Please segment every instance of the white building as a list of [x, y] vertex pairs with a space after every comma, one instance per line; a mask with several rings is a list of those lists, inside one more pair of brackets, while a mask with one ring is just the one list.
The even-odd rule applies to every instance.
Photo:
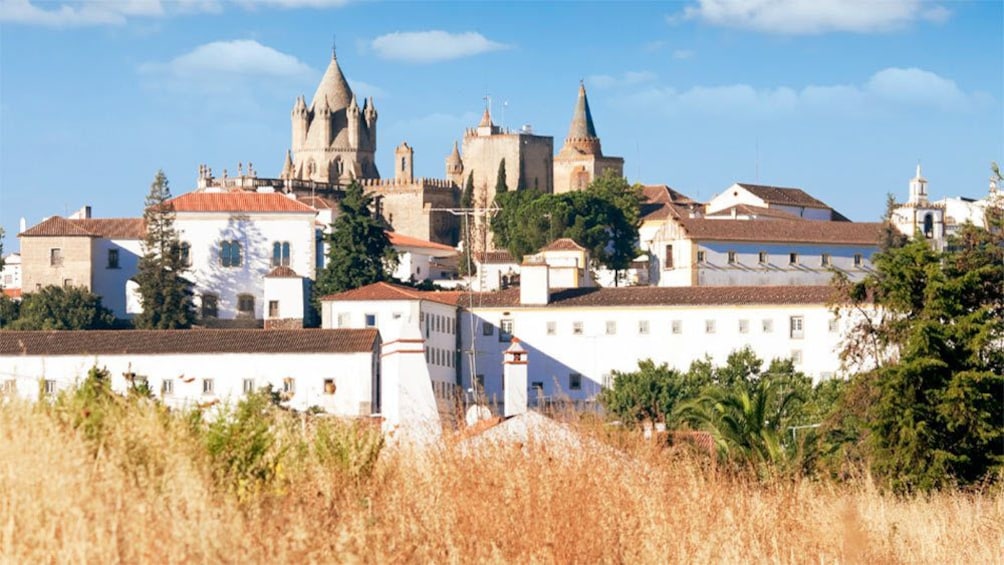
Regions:
[[470, 288], [475, 291], [493, 291], [506, 288], [516, 283], [519, 279], [520, 265], [507, 250], [497, 250], [496, 251], [476, 252], [472, 254], [472, 262], [476, 271], [470, 282]]
[[0, 288], [2, 288], [5, 294], [12, 296], [16, 293], [19, 297], [22, 283], [22, 277], [21, 273], [22, 267], [22, 263], [20, 254], [15, 252], [3, 257], [3, 267], [0, 273]]
[[196, 330], [174, 331], [136, 330], [112, 331], [0, 332], [0, 382], [2, 393], [37, 399], [39, 393], [54, 394], [81, 381], [93, 366], [109, 369], [113, 389], [122, 393], [134, 382], [145, 381], [153, 393], [172, 407], [205, 406], [221, 403], [234, 403], [249, 391], [269, 385], [281, 392], [285, 405], [298, 410], [319, 407], [327, 412], [343, 416], [367, 416], [380, 410], [380, 339], [376, 330]]
[[995, 177], [991, 179], [987, 196], [981, 199], [965, 197], [948, 197], [934, 201], [930, 200], [927, 188], [928, 181], [922, 176], [919, 164], [915, 175], [909, 182], [908, 200], [893, 210], [891, 220], [901, 233], [910, 237], [918, 234], [931, 242], [934, 248], [940, 250], [944, 249], [948, 237], [957, 233], [964, 224], [969, 223], [977, 227], [986, 227], [987, 212], [993, 209], [1004, 210], [1004, 195], [999, 191]]
[[848, 221], [845, 217], [826, 204], [798, 188], [790, 188], [743, 183], [736, 183], [711, 199], [707, 204], [704, 211], [706, 215], [732, 215], [734, 211], [738, 212], [742, 209], [767, 211], [789, 215], [794, 218], [822, 221]]
[[411, 237], [395, 232], [386, 232], [391, 244], [398, 255], [398, 265], [392, 277], [402, 281], [420, 282], [427, 280], [434, 281], [455, 279], [457, 275], [457, 261], [458, 253], [456, 249], [452, 247]]

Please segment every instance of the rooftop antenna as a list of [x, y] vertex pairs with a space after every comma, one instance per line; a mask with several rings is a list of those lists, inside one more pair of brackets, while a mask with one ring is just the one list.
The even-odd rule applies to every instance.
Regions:
[[504, 101], [503, 100], [502, 109], [501, 126], [504, 131], [505, 128], [505, 115], [506, 109], [508, 105], [508, 100]]
[[492, 115], [491, 104], [491, 97], [490, 93], [486, 91], [486, 95], [482, 98], [485, 100], [486, 104], [486, 108], [488, 111], [489, 117], [490, 119]]

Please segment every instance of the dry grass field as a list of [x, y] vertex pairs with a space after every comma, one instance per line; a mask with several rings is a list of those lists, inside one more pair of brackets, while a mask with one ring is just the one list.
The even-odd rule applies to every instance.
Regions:
[[43, 406], [15, 403], [0, 407], [0, 560], [6, 563], [192, 563], [196, 562], [499, 563], [1004, 563], [1004, 493], [944, 493], [906, 499], [885, 495], [866, 485], [833, 484], [805, 479], [758, 483], [727, 477], [637, 439], [567, 451], [542, 444], [461, 450], [451, 438], [440, 448], [418, 453], [401, 448], [384, 449], [372, 470], [353, 458], [353, 450], [366, 450], [365, 429], [341, 427], [341, 459], [317, 447], [318, 426], [289, 415], [277, 415], [265, 429], [273, 441], [263, 443], [273, 474], [255, 483], [222, 472], [189, 420], [141, 402], [108, 417], [97, 437], [69, 424], [74, 414]]

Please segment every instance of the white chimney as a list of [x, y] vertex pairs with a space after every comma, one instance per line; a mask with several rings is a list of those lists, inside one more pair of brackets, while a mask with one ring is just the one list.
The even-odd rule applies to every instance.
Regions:
[[526, 350], [522, 347], [518, 338], [513, 337], [510, 347], [505, 351], [503, 365], [504, 405], [504, 417], [509, 417], [525, 413], [527, 409], [528, 357]]
[[91, 219], [91, 206], [84, 206], [69, 216], [69, 219]]
[[531, 263], [525, 262], [521, 265], [520, 274], [520, 303], [526, 305], [545, 305], [549, 303], [549, 266], [541, 261]]

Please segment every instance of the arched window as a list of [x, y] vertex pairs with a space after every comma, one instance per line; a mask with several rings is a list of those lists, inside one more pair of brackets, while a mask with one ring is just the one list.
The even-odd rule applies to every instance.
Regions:
[[929, 213], [924, 215], [923, 226], [923, 232], [926, 238], [932, 238], [934, 234], [934, 223], [933, 214]]
[[401, 159], [401, 170], [402, 172], [406, 170], [406, 159], [407, 158], [403, 157]]
[[224, 267], [240, 267], [242, 263], [242, 251], [241, 244], [236, 241], [223, 241], [221, 245], [220, 258], [221, 265]]
[[273, 252], [271, 264], [272, 267], [285, 266], [290, 266], [290, 242], [274, 242], [273, 247]]

